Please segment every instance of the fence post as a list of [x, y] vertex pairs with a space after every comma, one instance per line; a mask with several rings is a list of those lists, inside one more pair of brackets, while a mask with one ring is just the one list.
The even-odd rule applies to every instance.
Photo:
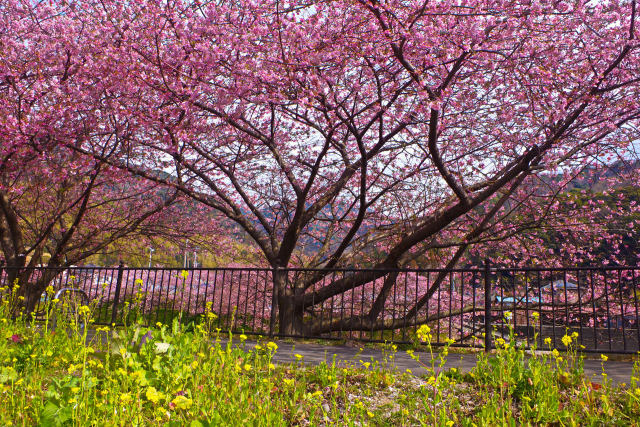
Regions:
[[275, 329], [276, 318], [277, 314], [278, 296], [278, 290], [276, 277], [279, 276], [279, 266], [274, 266], [272, 273], [272, 281], [273, 285], [272, 296], [272, 303], [270, 317], [269, 332], [269, 336], [273, 337]]
[[485, 352], [490, 352], [492, 344], [491, 339], [491, 302], [492, 296], [491, 292], [490, 271], [490, 263], [488, 259], [485, 259], [484, 272], [484, 280], [485, 302], [484, 316], [485, 320]]
[[115, 293], [112, 310], [111, 321], [111, 325], [115, 324], [117, 316], [117, 307], [119, 300], [121, 288], [123, 272], [123, 263], [121, 260], [118, 267], [118, 272]]

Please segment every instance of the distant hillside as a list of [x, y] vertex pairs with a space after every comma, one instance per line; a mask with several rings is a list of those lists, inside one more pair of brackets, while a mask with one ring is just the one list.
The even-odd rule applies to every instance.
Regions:
[[621, 180], [615, 187], [638, 186], [639, 182], [633, 178], [627, 178], [631, 176], [635, 177], [640, 171], [640, 160], [633, 161], [618, 161], [606, 166], [592, 167], [586, 168], [580, 176], [571, 181], [566, 190], [579, 189], [589, 189], [595, 192], [600, 192], [609, 189], [610, 185], [608, 179], [614, 177], [628, 177]]

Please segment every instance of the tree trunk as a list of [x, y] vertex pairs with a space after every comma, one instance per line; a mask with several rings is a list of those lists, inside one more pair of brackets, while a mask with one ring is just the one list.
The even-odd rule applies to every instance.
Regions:
[[23, 305], [25, 313], [30, 313], [34, 311], [40, 299], [40, 298], [46, 287], [46, 284], [42, 284], [38, 282], [31, 284], [28, 288], [25, 293], [25, 299]]
[[274, 284], [274, 288], [277, 292], [277, 304], [279, 325], [278, 332], [281, 335], [293, 335], [304, 336], [306, 329], [303, 322], [303, 308], [301, 299], [296, 295], [296, 291], [289, 286], [288, 274], [286, 270], [278, 269], [274, 269], [273, 278]]
[[39, 274], [34, 275], [35, 270], [22, 268], [14, 271], [13, 276], [18, 278], [18, 283], [20, 287], [17, 293], [17, 297], [23, 297], [24, 301], [19, 301], [15, 308], [16, 312], [22, 310], [26, 315], [34, 311], [42, 295], [48, 286], [62, 270], [59, 268], [50, 268], [42, 269]]

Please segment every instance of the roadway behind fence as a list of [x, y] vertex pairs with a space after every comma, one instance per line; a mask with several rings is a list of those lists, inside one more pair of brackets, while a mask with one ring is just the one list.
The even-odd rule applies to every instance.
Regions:
[[[566, 333], [578, 332], [578, 343], [584, 351], [634, 353], [640, 350], [639, 308], [640, 290], [639, 268], [626, 267], [545, 269], [531, 268], [512, 269], [492, 268], [487, 264], [484, 268], [443, 270], [437, 269], [409, 269], [381, 271], [382, 275], [377, 279], [308, 307], [304, 313], [305, 322], [338, 321], [370, 312], [388, 274], [398, 274], [381, 310], [377, 315], [379, 326], [352, 330], [337, 329], [317, 334], [301, 334], [299, 337], [400, 343], [411, 342], [418, 327], [425, 322], [431, 328], [435, 345], [443, 344], [452, 338], [457, 346], [492, 346], [491, 337], [508, 339], [509, 329], [513, 329], [519, 342], [546, 348], [545, 338], [551, 339], [551, 348], [562, 348], [561, 339]], [[277, 309], [273, 292], [273, 270], [258, 268], [199, 268], [195, 269], [129, 268], [121, 266], [116, 268], [82, 267], [59, 269], [51, 285], [56, 289], [70, 287], [82, 290], [92, 302], [95, 322], [99, 324], [123, 324], [125, 316], [140, 317], [145, 324], [169, 323], [181, 313], [183, 322], [198, 321], [208, 306], [217, 315], [216, 326], [223, 330], [261, 335], [278, 335]], [[312, 274], [322, 278], [301, 292], [310, 294], [344, 277], [368, 270], [354, 269], [287, 269], [289, 287]], [[429, 289], [444, 273], [445, 277], [430, 298], [425, 298]], [[45, 268], [33, 268], [29, 281], [36, 281]], [[7, 286], [8, 268], [1, 268], [0, 283]], [[44, 306], [47, 296], [43, 293], [38, 310]]]

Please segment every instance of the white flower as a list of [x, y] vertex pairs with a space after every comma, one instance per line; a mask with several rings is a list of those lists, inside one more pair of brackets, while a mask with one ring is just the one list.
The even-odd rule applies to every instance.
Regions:
[[159, 342], [155, 343], [155, 353], [158, 354], [166, 353], [168, 350], [170, 346], [170, 344], [168, 343], [162, 342]]

